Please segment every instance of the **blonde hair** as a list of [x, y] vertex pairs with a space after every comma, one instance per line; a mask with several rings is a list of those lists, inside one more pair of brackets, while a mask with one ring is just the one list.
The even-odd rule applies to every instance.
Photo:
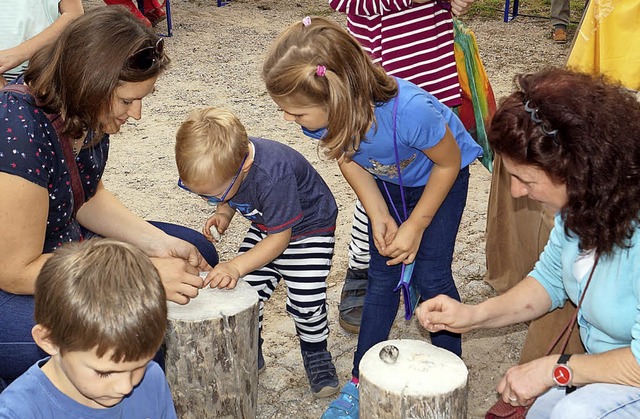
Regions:
[[158, 272], [150, 260], [142, 251], [131, 245], [113, 240], [95, 238], [83, 242], [66, 244], [54, 252], [53, 256], [43, 265], [35, 284], [35, 321], [48, 329], [50, 338], [62, 351], [86, 351], [96, 348], [96, 355], [100, 357], [112, 350], [112, 360], [117, 362], [138, 360], [156, 353], [163, 341], [167, 326], [166, 295]]
[[210, 107], [204, 109], [194, 110], [181, 125], [176, 134], [175, 154], [179, 175], [183, 182], [187, 184], [200, 184], [213, 178], [220, 180], [225, 180], [234, 176], [237, 172], [239, 166], [249, 150], [249, 143], [248, 136], [244, 127], [236, 116], [232, 112], [222, 109]]
[[[262, 71], [262, 76], [269, 94], [275, 99], [284, 99], [290, 103], [302, 106], [323, 106], [328, 114], [327, 134], [320, 143], [327, 157], [337, 159], [343, 156], [351, 156], [358, 148], [371, 126], [375, 123], [374, 106], [390, 100], [397, 95], [397, 85], [394, 78], [387, 75], [383, 68], [375, 64], [352, 36], [337, 24], [325, 18], [314, 16], [306, 26], [301, 22], [295, 23], [285, 30], [270, 47]], [[325, 71], [323, 76], [318, 75], [318, 66], [323, 66]]]

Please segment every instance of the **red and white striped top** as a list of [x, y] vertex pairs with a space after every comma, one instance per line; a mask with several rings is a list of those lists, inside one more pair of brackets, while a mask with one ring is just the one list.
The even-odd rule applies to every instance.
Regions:
[[380, 63], [388, 74], [410, 81], [432, 94], [445, 105], [452, 107], [460, 105], [460, 88], [454, 53], [454, 38], [452, 18], [448, 1], [435, 0], [422, 4], [413, 4], [411, 0], [329, 0], [330, 5], [334, 10], [347, 14], [347, 29], [371, 56], [374, 62]]

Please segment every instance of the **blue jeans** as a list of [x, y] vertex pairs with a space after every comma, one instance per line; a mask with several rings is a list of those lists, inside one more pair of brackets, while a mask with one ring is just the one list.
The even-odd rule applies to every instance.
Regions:
[[[451, 267], [456, 237], [464, 208], [466, 204], [469, 176], [469, 170], [467, 166], [460, 171], [456, 180], [429, 226], [424, 232], [416, 258], [412, 282], [417, 285], [421, 298], [425, 300], [443, 293], [459, 301], [460, 297], [453, 279]], [[387, 266], [388, 258], [380, 255], [373, 242], [371, 228], [369, 228], [369, 238], [371, 258], [368, 273], [368, 281], [357, 348], [354, 358], [353, 376], [359, 377], [359, 364], [366, 351], [376, 344], [387, 339], [399, 307], [400, 291], [395, 292], [401, 273], [401, 265]], [[461, 356], [461, 335], [448, 332], [431, 333], [431, 341], [433, 345], [446, 349]], [[378, 185], [392, 215], [396, 214], [393, 207], [402, 215], [403, 209], [399, 185], [385, 183], [394, 203], [390, 204], [382, 182], [378, 180]], [[408, 215], [411, 214], [422, 194], [424, 187], [404, 187]]]
[[[0, 289], [0, 380], [4, 380], [8, 384], [24, 372], [37, 361], [49, 355], [37, 346], [31, 337], [31, 329], [35, 325], [34, 314], [34, 300], [32, 295], [18, 295], [5, 292]], [[218, 262], [218, 256], [214, 246], [200, 233], [194, 230], [178, 225], [160, 222], [149, 222], [168, 234], [182, 239], [191, 243], [196, 247], [211, 266], [215, 266]]]
[[566, 396], [564, 389], [552, 388], [536, 399], [534, 403], [527, 413], [527, 419], [598, 419], [602, 418], [613, 419], [621, 419], [626, 418], [631, 419], [640, 418], [640, 388], [614, 384], [594, 383], [579, 388]]

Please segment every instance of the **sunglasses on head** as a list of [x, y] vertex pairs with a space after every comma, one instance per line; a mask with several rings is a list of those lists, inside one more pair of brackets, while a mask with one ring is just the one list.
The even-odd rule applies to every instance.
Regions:
[[[238, 170], [227, 188], [224, 192], [220, 197], [213, 195], [209, 195], [197, 194], [202, 198], [208, 201], [209, 204], [216, 205], [225, 202], [228, 194], [232, 188], [241, 172], [248, 155], [247, 153], [242, 161]], [[189, 190], [180, 178], [178, 181], [178, 186], [183, 189], [189, 192], [194, 193], [190, 189]]]
[[162, 59], [164, 51], [164, 39], [159, 37], [154, 46], [143, 47], [132, 54], [127, 61], [127, 67], [132, 70], [138, 70], [145, 71], [150, 69], [158, 60]]

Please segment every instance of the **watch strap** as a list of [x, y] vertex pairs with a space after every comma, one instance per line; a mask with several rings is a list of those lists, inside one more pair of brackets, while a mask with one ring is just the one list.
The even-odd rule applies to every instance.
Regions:
[[567, 364], [567, 363], [572, 355], [573, 354], [561, 354], [559, 358], [558, 359], [557, 364]]

